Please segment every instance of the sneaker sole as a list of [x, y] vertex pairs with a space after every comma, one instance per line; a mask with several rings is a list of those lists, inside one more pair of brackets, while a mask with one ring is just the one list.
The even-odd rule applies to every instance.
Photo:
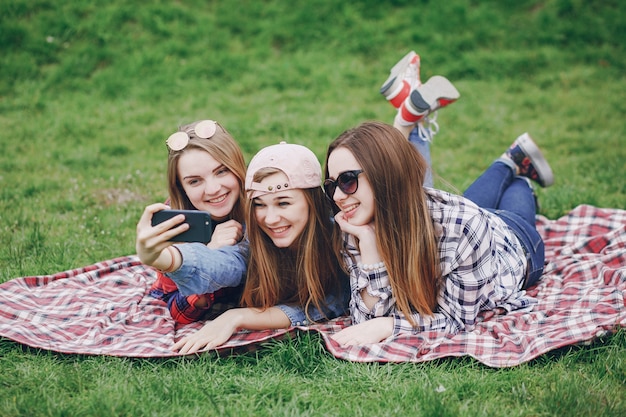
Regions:
[[457, 100], [460, 96], [458, 91], [448, 79], [442, 76], [433, 76], [425, 83], [415, 89], [410, 96], [410, 102], [414, 110], [421, 114], [431, 111], [436, 111], [439, 100], [445, 100], [451, 102]]
[[380, 93], [387, 97], [394, 91], [400, 87], [402, 82], [402, 77], [398, 77], [405, 72], [412, 58], [417, 55], [414, 51], [409, 51], [400, 61], [394, 65], [390, 71], [390, 74], [388, 78], [383, 84], [380, 89]]
[[529, 158], [541, 180], [540, 186], [544, 187], [548, 187], [552, 185], [554, 181], [553, 173], [547, 161], [536, 144], [528, 133], [524, 133], [517, 138], [516, 141], [520, 147]]

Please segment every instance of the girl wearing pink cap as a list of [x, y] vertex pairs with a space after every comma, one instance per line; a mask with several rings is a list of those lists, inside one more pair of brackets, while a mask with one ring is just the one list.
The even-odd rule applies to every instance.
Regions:
[[[315, 155], [304, 146], [282, 143], [262, 149], [251, 161], [246, 176], [246, 188], [248, 195], [247, 231], [250, 245], [250, 256], [247, 276], [242, 298], [243, 307], [228, 310], [214, 320], [208, 321], [202, 329], [176, 343], [174, 349], [184, 353], [192, 353], [204, 348], [214, 348], [224, 343], [239, 329], [260, 330], [302, 325], [339, 316], [345, 312], [347, 307], [347, 278], [342, 269], [341, 261], [332, 249], [334, 227], [332, 221], [330, 205], [321, 188], [321, 167]], [[197, 268], [202, 269], [203, 259], [198, 259]]]

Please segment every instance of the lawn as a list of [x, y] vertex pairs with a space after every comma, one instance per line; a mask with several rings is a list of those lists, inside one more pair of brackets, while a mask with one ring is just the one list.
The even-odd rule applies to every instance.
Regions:
[[[166, 138], [182, 123], [208, 118], [216, 119], [234, 135], [249, 161], [258, 148], [284, 140], [310, 146], [322, 161], [328, 143], [346, 129], [366, 120], [393, 121], [394, 111], [377, 92], [392, 65], [411, 48], [422, 56], [422, 79], [439, 74], [448, 77], [462, 94], [460, 100], [439, 112], [440, 131], [431, 147], [437, 187], [461, 191], [520, 134], [528, 130], [542, 148], [555, 173], [555, 185], [539, 192], [542, 214], [554, 220], [580, 204], [626, 209], [626, 50], [626, 3], [619, 1], [546, 0], [542, 1], [330, 1], [189, 1], [165, 2], [13, 0], [0, 3], [0, 243], [0, 283], [21, 276], [50, 274], [134, 253], [135, 225], [145, 205], [166, 199]], [[207, 354], [195, 359], [146, 360], [54, 354], [0, 339], [0, 416], [56, 416], [359, 415], [477, 416], [611, 416], [626, 415], [626, 333], [622, 331], [588, 345], [568, 347], [512, 369], [491, 369], [468, 357], [417, 364], [358, 364], [332, 358], [315, 334], [267, 344], [255, 353], [220, 358]]]

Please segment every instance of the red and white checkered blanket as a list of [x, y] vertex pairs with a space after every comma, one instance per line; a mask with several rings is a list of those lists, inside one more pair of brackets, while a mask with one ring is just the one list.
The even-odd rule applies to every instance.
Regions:
[[[435, 332], [403, 336], [387, 342], [353, 347], [341, 347], [329, 338], [331, 334], [350, 324], [349, 318], [343, 317], [324, 324], [273, 331], [243, 331], [236, 334], [218, 351], [226, 353], [256, 349], [262, 342], [301, 331], [316, 331], [320, 333], [328, 350], [337, 358], [360, 362], [421, 362], [440, 358], [470, 355], [488, 366], [505, 367], [521, 364], [549, 351], [565, 346], [590, 341], [626, 325], [626, 210], [604, 209], [581, 205], [557, 221], [538, 216], [538, 228], [545, 240], [547, 265], [541, 281], [528, 292], [540, 301], [531, 312], [488, 312], [474, 330], [452, 336]], [[175, 341], [199, 328], [201, 323], [179, 326], [172, 321], [164, 303], [149, 296], [148, 291], [156, 276], [153, 270], [142, 265], [135, 256], [105, 261], [86, 267], [52, 275], [17, 278], [0, 285], [0, 336], [34, 347], [63, 353], [136, 357], [161, 357], [178, 356], [170, 348]]]

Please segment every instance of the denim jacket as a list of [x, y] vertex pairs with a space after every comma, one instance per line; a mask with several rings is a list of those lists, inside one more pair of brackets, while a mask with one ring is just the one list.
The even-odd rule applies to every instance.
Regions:
[[[247, 264], [250, 252], [248, 240], [244, 239], [236, 245], [212, 249], [201, 243], [188, 243], [175, 245], [182, 255], [182, 263], [178, 270], [164, 274], [175, 282], [182, 295], [186, 296], [214, 292], [221, 288], [238, 286], [244, 283], [247, 271]], [[349, 289], [345, 289], [341, 295], [328, 294], [326, 298], [326, 307], [321, 311], [314, 307], [309, 307], [309, 315], [312, 321], [335, 318], [345, 313], [348, 305]], [[292, 326], [310, 325], [303, 307], [298, 305], [291, 305], [281, 304], [276, 306], [290, 319]]]
[[249, 252], [249, 242], [245, 239], [233, 246], [224, 246], [218, 249], [211, 249], [201, 243], [187, 243], [175, 245], [182, 255], [182, 263], [178, 270], [164, 274], [174, 281], [183, 296], [198, 294], [212, 293], [222, 288], [229, 287], [236, 287], [245, 282]]

